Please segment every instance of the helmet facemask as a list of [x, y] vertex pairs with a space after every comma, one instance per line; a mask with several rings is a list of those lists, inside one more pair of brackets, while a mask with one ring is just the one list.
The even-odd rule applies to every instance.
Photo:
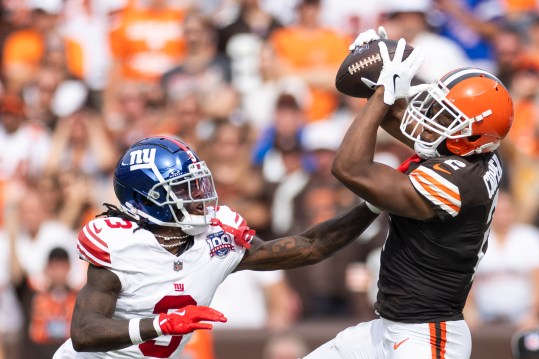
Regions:
[[[460, 110], [448, 100], [447, 95], [450, 91], [442, 83], [437, 82], [428, 86], [426, 90], [416, 95], [411, 101], [406, 110], [400, 126], [401, 132], [407, 137], [415, 142], [414, 149], [419, 156], [426, 159], [440, 156], [439, 149], [439, 145], [446, 140], [455, 140], [467, 138], [473, 135], [472, 127], [473, 121], [479, 119], [470, 119]], [[424, 130], [437, 134], [439, 136], [430, 136], [430, 138], [420, 137]], [[464, 156], [470, 153], [460, 154]], [[485, 117], [489, 114], [483, 114]]]

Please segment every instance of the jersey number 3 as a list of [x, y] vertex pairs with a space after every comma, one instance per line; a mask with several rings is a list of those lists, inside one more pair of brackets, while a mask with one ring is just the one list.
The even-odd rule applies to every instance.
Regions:
[[[170, 343], [166, 346], [157, 344], [156, 340], [150, 340], [138, 345], [141, 352], [146, 356], [158, 358], [169, 358], [178, 347], [183, 337], [181, 336], [171, 336]], [[167, 313], [169, 309], [177, 310], [189, 305], [197, 305], [196, 301], [190, 296], [186, 295], [180, 296], [165, 296], [155, 305], [153, 313], [156, 314]]]

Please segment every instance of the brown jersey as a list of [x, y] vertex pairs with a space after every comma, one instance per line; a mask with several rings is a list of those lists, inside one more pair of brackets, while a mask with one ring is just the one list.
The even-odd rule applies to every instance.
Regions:
[[502, 168], [498, 154], [495, 152], [467, 157], [451, 156], [443, 156], [412, 164], [406, 172], [416, 190], [433, 209], [437, 215], [436, 219], [421, 221], [390, 214], [390, 227], [388, 237], [382, 251], [376, 310], [384, 318], [395, 321], [410, 323], [433, 322], [463, 319], [462, 311], [480, 260], [486, 251], [488, 235], [502, 173]]

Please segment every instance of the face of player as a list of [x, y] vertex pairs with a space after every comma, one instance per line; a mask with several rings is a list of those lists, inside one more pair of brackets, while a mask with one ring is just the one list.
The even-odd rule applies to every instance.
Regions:
[[[190, 214], [197, 215], [205, 215], [208, 207], [215, 207], [215, 201], [208, 201], [206, 198], [212, 197], [214, 193], [212, 183], [208, 178], [200, 178], [188, 182], [172, 186], [172, 190], [177, 197], [184, 200], [184, 207]], [[183, 216], [179, 210], [177, 212], [180, 218]]]
[[[454, 117], [444, 109], [441, 113], [438, 113], [442, 110], [442, 106], [438, 103], [433, 103], [433, 104], [427, 113], [428, 118], [432, 118], [433, 114], [438, 114], [435, 119], [435, 122], [444, 127], [449, 127], [454, 121]], [[422, 132], [420, 136], [421, 140], [429, 142], [433, 142], [440, 137], [440, 134], [433, 131], [426, 127], [424, 127]]]

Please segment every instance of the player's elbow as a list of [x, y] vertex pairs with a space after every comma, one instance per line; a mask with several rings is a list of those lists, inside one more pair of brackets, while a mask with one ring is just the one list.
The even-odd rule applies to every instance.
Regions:
[[350, 166], [339, 156], [338, 156], [334, 159], [331, 170], [332, 175], [338, 179], [338, 180], [343, 181], [350, 176]]
[[359, 158], [351, 156], [345, 151], [339, 151], [336, 155], [333, 161], [331, 171], [334, 176], [339, 179], [343, 180], [360, 176], [364, 172], [363, 168], [365, 167], [366, 163], [364, 164], [359, 161]]
[[89, 346], [87, 342], [81, 338], [80, 338], [73, 336], [72, 335], [71, 339], [73, 347], [76, 352], [84, 352], [89, 350]]
[[333, 163], [331, 171], [333, 176], [339, 180], [342, 183], [354, 191], [361, 189], [363, 180], [366, 176], [365, 172], [358, 166], [354, 166], [350, 165], [343, 161], [337, 161], [337, 158]]
[[74, 350], [78, 352], [82, 352], [91, 351], [93, 348], [92, 342], [90, 337], [84, 334], [84, 330], [80, 327], [73, 327], [72, 325], [71, 332], [71, 339]]

